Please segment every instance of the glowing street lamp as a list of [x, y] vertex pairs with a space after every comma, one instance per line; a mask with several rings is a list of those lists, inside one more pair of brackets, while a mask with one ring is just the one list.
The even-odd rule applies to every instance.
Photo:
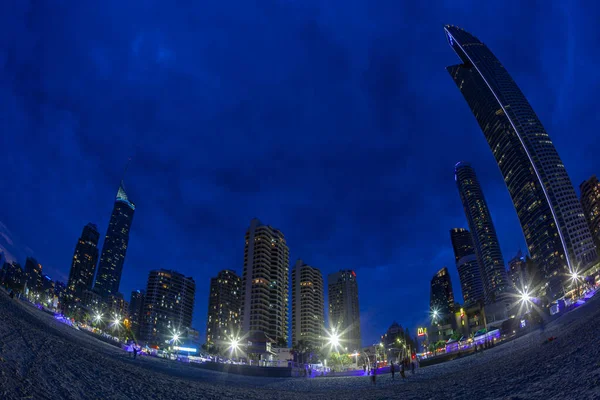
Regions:
[[576, 271], [573, 271], [571, 274], [571, 278], [574, 284], [576, 284], [577, 291], [577, 295], [579, 298], [580, 294], [580, 287], [579, 283], [582, 277], [583, 276], [579, 275]]
[[432, 316], [433, 323], [437, 323], [438, 318], [440, 317], [440, 313], [438, 309], [432, 309], [431, 314], [431, 318]]
[[330, 333], [329, 342], [329, 343], [333, 348], [337, 350], [337, 349], [340, 345], [340, 337], [336, 332], [334, 329], [334, 331]]
[[232, 338], [230, 344], [230, 348], [232, 352], [236, 351], [239, 349], [240, 341], [238, 338]]
[[529, 307], [532, 300], [531, 294], [525, 289], [522, 291], [520, 291], [520, 293], [521, 303], [525, 305], [526, 309], [526, 312], [529, 312]]
[[99, 313], [98, 313], [94, 316], [94, 320], [97, 324], [101, 322], [102, 322], [103, 315]]

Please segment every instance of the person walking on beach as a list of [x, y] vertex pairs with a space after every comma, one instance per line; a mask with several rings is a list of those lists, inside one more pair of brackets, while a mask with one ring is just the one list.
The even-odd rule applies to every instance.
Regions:
[[392, 376], [392, 380], [394, 380], [395, 376], [395, 367], [393, 362], [391, 362], [390, 367], [390, 371]]
[[400, 366], [400, 374], [403, 380], [405, 379], [405, 363], [403, 362]]

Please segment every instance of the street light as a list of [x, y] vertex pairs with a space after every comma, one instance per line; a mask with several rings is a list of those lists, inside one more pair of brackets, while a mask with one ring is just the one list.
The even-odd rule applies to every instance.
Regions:
[[231, 353], [235, 352], [239, 349], [240, 341], [238, 338], [232, 338], [230, 344], [230, 351]]
[[338, 350], [337, 349], [340, 345], [340, 337], [336, 332], [335, 330], [330, 333], [329, 342], [329, 343], [334, 349]]
[[530, 293], [525, 289], [524, 290], [519, 292], [520, 294], [522, 304], [524, 304], [526, 308], [526, 312], [529, 312], [529, 307], [532, 298]]
[[579, 283], [581, 278], [583, 278], [575, 271], [574, 270], [571, 274], [571, 278], [574, 283], [576, 284], [577, 292], [577, 297], [580, 297], [580, 287]]
[[97, 324], [101, 322], [103, 317], [103, 315], [99, 313], [98, 313], [94, 316], [94, 320]]

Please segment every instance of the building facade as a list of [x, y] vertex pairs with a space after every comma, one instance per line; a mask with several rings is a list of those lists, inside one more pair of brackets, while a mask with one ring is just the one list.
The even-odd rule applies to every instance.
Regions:
[[483, 284], [486, 305], [502, 300], [510, 289], [504, 262], [494, 225], [481, 187], [474, 170], [468, 163], [460, 162], [455, 165], [455, 179], [470, 230]]
[[110, 316], [115, 316], [122, 320], [123, 319], [128, 318], [129, 307], [129, 303], [124, 299], [121, 293], [108, 295], [108, 298], [103, 298], [103, 303], [102, 305], [105, 312]]
[[528, 278], [526, 258], [520, 249], [513, 258], [508, 261], [509, 268], [508, 272], [510, 280], [514, 288], [518, 292], [526, 292], [527, 287], [530, 283]]
[[432, 277], [430, 288], [430, 309], [433, 314], [437, 314], [440, 318], [445, 318], [449, 315], [454, 313], [454, 295], [450, 275], [447, 267], [443, 267]]
[[124, 184], [122, 180], [117, 193], [117, 194], [103, 246], [94, 289], [103, 297], [107, 298], [110, 294], [118, 294], [122, 272], [128, 245], [131, 226], [135, 209], [135, 205], [129, 200], [124, 188]]
[[321, 272], [317, 269], [306, 264], [301, 260], [298, 260], [292, 270], [292, 347], [301, 340], [309, 344], [316, 349], [320, 348], [323, 344], [324, 328], [324, 286]]
[[361, 348], [361, 337], [360, 320], [359, 297], [357, 278], [356, 273], [351, 270], [341, 270], [328, 276], [329, 323], [329, 329], [331, 333], [335, 332], [340, 338], [340, 345], [352, 352]]
[[21, 267], [18, 263], [14, 262], [5, 262], [2, 267], [2, 283], [9, 289], [21, 292], [23, 290], [25, 282], [25, 275]]
[[580, 187], [581, 197], [580, 199], [584, 213], [587, 219], [597, 249], [600, 248], [600, 182], [595, 175], [589, 179], [581, 183]]
[[282, 232], [270, 226], [264, 225], [257, 219], [253, 219], [250, 224], [245, 236], [244, 266], [242, 280], [242, 330], [244, 334], [254, 331], [261, 331], [274, 340], [279, 344], [288, 344], [288, 311], [289, 259], [289, 250]]
[[31, 257], [27, 257], [25, 265], [25, 274], [27, 285], [28, 291], [38, 294], [43, 291], [43, 286], [42, 267], [35, 258]]
[[207, 324], [206, 339], [207, 343], [212, 343], [221, 344], [240, 337], [241, 325], [241, 310], [242, 282], [240, 277], [233, 270], [223, 270], [218, 273], [216, 277], [211, 278], [208, 305]]
[[475, 251], [471, 232], [463, 228], [455, 228], [450, 230], [450, 235], [455, 257], [456, 266], [458, 271], [462, 291], [465, 307], [469, 307], [476, 304], [481, 301], [484, 301], [484, 292], [480, 269]]
[[180, 333], [191, 327], [195, 296], [195, 283], [193, 279], [171, 270], [160, 269], [151, 271], [149, 274], [144, 302], [140, 338], [148, 343], [162, 343], [166, 340], [171, 339], [175, 333]]
[[76, 245], [68, 280], [68, 289], [70, 296], [77, 300], [81, 300], [83, 291], [92, 289], [98, 258], [98, 246], [99, 234], [95, 224], [88, 223], [83, 229], [82, 233]]
[[129, 305], [129, 310], [128, 314], [131, 325], [131, 329], [134, 334], [136, 338], [139, 337], [141, 317], [143, 312], [143, 309], [145, 294], [144, 290], [133, 290], [131, 294]]
[[449, 44], [461, 60], [461, 64], [448, 67], [448, 71], [463, 95], [484, 134], [500, 169], [518, 215], [528, 248], [528, 252], [543, 272], [546, 283], [542, 291], [550, 297], [558, 297], [563, 291], [562, 286], [568, 272], [575, 270], [577, 265], [586, 266], [595, 261], [597, 254], [588, 225], [568, 174], [548, 134], [522, 92], [504, 67], [487, 46], [474, 36], [459, 27], [445, 25], [444, 30]]

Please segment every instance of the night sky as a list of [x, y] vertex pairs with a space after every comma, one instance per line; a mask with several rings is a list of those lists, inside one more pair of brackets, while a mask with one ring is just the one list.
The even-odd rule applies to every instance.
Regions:
[[479, 175], [496, 227], [506, 263], [525, 243], [511, 200], [487, 143], [445, 67], [460, 62], [444, 37], [443, 24], [459, 25], [486, 42], [521, 87], [553, 139], [575, 186], [600, 170], [597, 100], [600, 83], [600, 38], [597, 34], [598, 5], [578, 8], [575, 2], [474, 2], [324, 1], [197, 2], [117, 1], [8, 1], [0, 2], [0, 245], [23, 265], [27, 255], [34, 255], [52, 278], [66, 282], [76, 242], [85, 223], [95, 222], [104, 238], [117, 189], [128, 157], [133, 157], [125, 181], [129, 197], [137, 206], [120, 288], [128, 300], [132, 289], [144, 288], [150, 269], [175, 269], [194, 278], [197, 285], [194, 326], [205, 334], [209, 278], [225, 267], [242, 272], [245, 231], [253, 217], [284, 231], [290, 250], [290, 263], [300, 258], [327, 274], [342, 269], [355, 269], [359, 284], [363, 345], [373, 344], [394, 320], [413, 329], [427, 318], [430, 276], [443, 266], [449, 266], [457, 299], [462, 300], [448, 229], [467, 225], [453, 177], [454, 163], [469, 160]]

